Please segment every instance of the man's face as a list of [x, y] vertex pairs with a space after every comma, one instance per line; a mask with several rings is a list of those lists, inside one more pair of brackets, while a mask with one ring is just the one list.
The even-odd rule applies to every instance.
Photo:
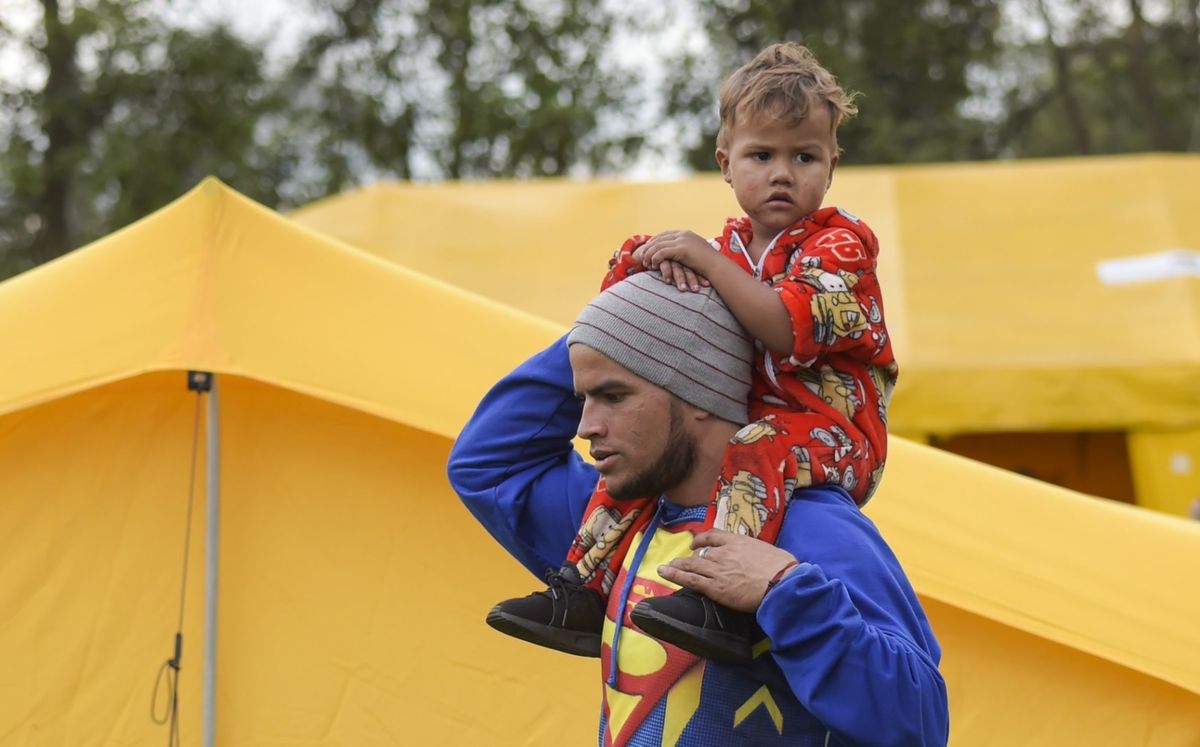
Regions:
[[679, 400], [665, 390], [630, 372], [604, 355], [585, 345], [575, 344], [570, 347], [569, 356], [574, 375], [574, 389], [585, 405], [577, 434], [590, 442], [590, 453], [600, 474], [605, 478], [608, 494], [618, 500], [656, 497], [681, 483], [694, 469], [696, 458], [696, 439], [685, 426], [684, 409]]

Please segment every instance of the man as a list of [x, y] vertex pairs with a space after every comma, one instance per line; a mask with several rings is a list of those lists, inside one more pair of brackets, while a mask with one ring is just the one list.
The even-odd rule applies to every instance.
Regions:
[[[601, 663], [605, 683], [601, 730], [603, 744], [944, 745], [949, 726], [945, 687], [937, 668], [940, 651], [914, 593], [886, 543], [844, 490], [830, 485], [795, 490], [801, 454], [778, 454], [778, 468], [754, 477], [791, 500], [776, 545], [716, 530], [692, 537], [701, 528], [728, 441], [742, 425], [714, 415], [703, 372], [719, 369], [727, 376], [749, 382], [751, 344], [713, 290], [681, 292], [652, 273], [640, 273], [611, 287], [588, 304], [569, 336], [524, 363], [489, 391], [455, 445], [448, 464], [451, 483], [475, 516], [521, 563], [538, 575], [560, 566], [593, 490], [603, 478], [611, 496], [661, 494], [654, 516], [645, 521], [616, 575], [602, 635]], [[630, 612], [642, 599], [671, 593], [682, 584], [734, 609], [753, 612], [765, 637], [750, 665], [730, 665], [703, 659], [649, 637], [631, 620]], [[590, 442], [595, 465], [586, 464], [571, 448], [574, 433]], [[744, 401], [749, 387], [714, 387]], [[737, 330], [735, 351], [721, 330]]]

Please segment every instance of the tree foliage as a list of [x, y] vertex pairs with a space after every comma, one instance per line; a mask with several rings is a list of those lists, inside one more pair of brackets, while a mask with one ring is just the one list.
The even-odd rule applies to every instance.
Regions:
[[[984, 157], [980, 123], [960, 115], [959, 108], [971, 96], [970, 73], [996, 55], [998, 6], [987, 0], [846, 0], [838, 2], [777, 3], [766, 0], [701, 0], [699, 5], [718, 61], [717, 77], [723, 77], [766, 45], [778, 41], [794, 41], [808, 46], [846, 89], [859, 92], [861, 116], [845, 125], [839, 136], [846, 163], [896, 163]], [[697, 61], [690, 61], [683, 74], [672, 83], [672, 109], [683, 117], [690, 111], [704, 118], [704, 136], [688, 155], [694, 168], [713, 168], [712, 144], [717, 125], [713, 103], [714, 75], [696, 78]]]
[[141, 0], [104, 0], [62, 8], [57, 0], [42, 0], [43, 21], [23, 43], [45, 70], [44, 85], [3, 90], [6, 109], [17, 114], [4, 124], [5, 145], [0, 155], [0, 270], [16, 271], [48, 259], [140, 217], [191, 187], [207, 174], [220, 175], [259, 200], [275, 202], [275, 180], [280, 170], [255, 143], [258, 121], [282, 104], [262, 74], [262, 54], [221, 26], [197, 34], [164, 25]]
[[991, 151], [996, 155], [1022, 157], [1151, 151], [1200, 151], [1200, 0], [1153, 3], [1157, 18], [1153, 22], [1146, 16], [1150, 4], [1137, 0], [1122, 0], [1119, 4], [1082, 0], [1065, 8], [1040, 0], [1021, 0], [1019, 7], [1041, 19], [1046, 33], [1011, 44], [998, 70], [1009, 82], [1002, 92], [1004, 117], [996, 124]]
[[578, 165], [594, 170], [628, 161], [642, 144], [638, 134], [600, 126], [626, 103], [620, 95], [628, 76], [600, 59], [613, 33], [613, 18], [600, 0], [348, 0], [327, 9], [328, 29], [309, 38], [287, 79], [299, 108], [291, 121], [301, 124], [294, 136], [311, 142], [311, 170], [308, 190], [329, 193], [368, 177], [417, 178], [465, 178], [564, 175]]
[[8, 85], [2, 92], [6, 110], [16, 114], [0, 124], [5, 139], [0, 164], [0, 277], [40, 263], [142, 216], [188, 189], [209, 173], [254, 198], [281, 209], [327, 195], [373, 178], [462, 178], [563, 175], [576, 168], [594, 171], [627, 163], [641, 147], [641, 136], [617, 125], [629, 76], [600, 59], [613, 31], [613, 18], [601, 0], [348, 0], [311, 3], [325, 24], [273, 71], [259, 44], [240, 38], [223, 25], [196, 30], [170, 25], [148, 0], [80, 0], [60, 7], [59, 0], [39, 0], [42, 20], [30, 35], [0, 39], [22, 46], [46, 79], [33, 85]]
[[846, 87], [861, 93], [860, 116], [846, 125], [839, 137], [846, 163], [893, 163], [1131, 152], [1200, 150], [1200, 0], [1007, 0], [820, 0], [804, 3], [777, 3], [770, 0], [696, 0], [712, 49], [701, 55], [684, 58], [667, 94], [674, 116], [697, 121], [702, 134], [686, 153], [692, 168], [711, 168], [716, 116], [712, 92], [726, 74], [770, 42], [790, 40], [808, 45]]
[[[1166, 150], [1200, 150], [1200, 0], [818, 0], [788, 4], [769, 0], [692, 0], [658, 13], [622, 0], [312, 0], [296, 9], [314, 20], [288, 54], [268, 55], [266, 39], [244, 39], [224, 24], [180, 26], [192, 5], [182, 0], [23, 0], [38, 20], [21, 30], [0, 13], [0, 54], [28, 61], [21, 74], [0, 78], [0, 278], [28, 268], [143, 216], [212, 173], [265, 204], [284, 209], [375, 179], [452, 179], [619, 173], [655, 142], [669, 142], [694, 169], [712, 169], [716, 89], [725, 75], [768, 43], [789, 39], [809, 45], [847, 88], [861, 92], [861, 114], [840, 132], [844, 163], [896, 163]], [[626, 64], [610, 54], [621, 33], [691, 15], [703, 28], [679, 48], [648, 48]], [[648, 87], [648, 57], [665, 71], [661, 90]]]

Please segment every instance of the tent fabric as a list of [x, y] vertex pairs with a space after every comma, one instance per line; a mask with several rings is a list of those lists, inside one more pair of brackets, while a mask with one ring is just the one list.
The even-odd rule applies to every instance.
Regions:
[[1129, 434], [1128, 443], [1136, 481], [1143, 487], [1140, 505], [1180, 516], [1189, 516], [1196, 502], [1200, 502], [1200, 426], [1191, 428], [1171, 429], [1145, 429]]
[[[881, 237], [880, 274], [893, 341], [903, 365], [889, 424], [899, 434], [950, 434], [994, 430], [1098, 430], [1200, 426], [1200, 277], [1189, 275], [1121, 285], [1102, 282], [1096, 268], [1106, 260], [1183, 249], [1200, 251], [1200, 214], [1193, 209], [1195, 184], [1200, 183], [1200, 155], [1189, 154], [895, 167], [845, 167], [838, 170], [826, 203], [839, 205], [862, 217]], [[418, 185], [382, 183], [317, 202], [293, 212], [293, 219], [379, 256], [565, 325], [598, 287], [608, 257], [627, 235], [682, 227], [715, 236], [725, 217], [738, 211], [729, 188], [714, 174], [666, 183], [540, 181]], [[411, 225], [457, 225], [469, 213], [472, 226], [431, 247]]]
[[[163, 210], [91, 246], [0, 285], [0, 335], [8, 352], [0, 363], [0, 661], [0, 743], [40, 745], [147, 744], [165, 735], [149, 718], [157, 668], [171, 655], [178, 605], [195, 395], [186, 391], [186, 369], [215, 370], [220, 391], [222, 536], [217, 706], [218, 741], [231, 744], [555, 743], [560, 736], [575, 744], [594, 734], [594, 677], [584, 662], [497, 641], [481, 620], [494, 600], [525, 591], [531, 581], [470, 518], [444, 481], [447, 448], [489, 383], [560, 333], [557, 327], [391, 265], [302, 229], [211, 179]], [[203, 608], [204, 468], [195, 487], [181, 695], [184, 744], [199, 744]], [[561, 711], [535, 694], [560, 690]], [[451, 375], [473, 368], [481, 377]]]
[[[553, 339], [560, 327], [370, 256], [304, 229], [210, 179], [166, 209], [88, 247], [5, 282], [0, 297], [0, 334], [9, 352], [0, 363], [0, 414], [145, 371], [195, 368], [234, 374], [253, 372], [256, 378], [452, 438], [479, 391], [462, 391], [444, 368], [478, 366], [481, 361], [515, 365], [520, 359], [515, 352]], [[481, 333], [490, 323], [503, 325], [516, 339]]]
[[944, 653], [941, 669], [949, 687], [952, 720], [950, 745], [968, 745], [972, 747], [1008, 747], [1012, 745], [1193, 745], [1197, 738], [1195, 694], [1135, 671], [1109, 665], [1105, 660], [925, 597], [923, 604], [935, 624]]
[[[216, 707], [216, 743], [229, 745], [584, 744], [595, 735], [595, 676], [590, 662], [505, 641], [482, 623], [495, 599], [526, 592], [532, 580], [485, 535], [444, 483], [449, 440], [329, 402], [250, 379], [218, 374], [221, 421], [221, 538]], [[195, 400], [181, 371], [156, 371], [94, 388], [0, 417], [0, 620], [0, 744], [66, 747], [164, 744], [167, 730], [150, 719], [157, 670], [170, 657], [179, 614], [181, 569]], [[181, 744], [200, 745], [204, 607], [204, 469], [200, 469], [193, 512], [180, 690]], [[164, 715], [166, 687], [158, 693], [157, 714]], [[205, 459], [203, 427], [199, 457]]]
[[[1200, 214], [1193, 209], [1195, 184], [1200, 183], [1200, 154], [1149, 155], [1098, 158], [839, 169], [827, 200], [862, 216], [881, 238], [880, 274], [889, 326], [901, 372], [889, 416], [890, 431], [919, 440], [968, 434], [1047, 432], [1127, 432], [1137, 502], [1182, 516], [1200, 493], [1200, 442], [1153, 435], [1200, 431], [1200, 273]], [[420, 185], [381, 183], [302, 207], [292, 218], [386, 259], [561, 324], [568, 324], [597, 287], [608, 257], [628, 234], [684, 227], [711, 236], [737, 208], [730, 189], [716, 175], [665, 183], [580, 182], [557, 180]], [[1114, 261], [1160, 257], [1175, 257], [1174, 275], [1115, 283], [1100, 272]], [[463, 225], [469, 226], [431, 245], [411, 225]]]
[[[228, 744], [576, 744], [594, 740], [598, 701], [595, 662], [541, 650], [496, 634], [481, 623], [493, 601], [527, 591], [532, 581], [472, 520], [445, 483], [444, 466], [450, 443], [480, 396], [504, 372], [562, 332], [563, 327], [300, 228], [212, 180], [165, 209], [99, 242], [0, 285], [0, 336], [8, 352], [0, 364], [0, 726], [0, 743], [51, 745], [143, 744], [165, 737], [150, 720], [150, 697], [176, 625], [196, 395], [186, 390], [185, 370], [214, 370], [220, 390], [222, 539], [217, 670], [217, 739]], [[1192, 594], [1200, 528], [1185, 521], [1076, 495], [897, 439], [886, 479], [868, 510], [904, 562], [944, 644], [954, 745], [1037, 743], [1195, 745], [1200, 738], [1200, 595]], [[195, 488], [181, 692], [183, 744], [198, 744], [203, 597], [203, 469]], [[464, 208], [455, 225], [472, 226], [473, 214]]]
[[[948, 166], [905, 172], [904, 237], [907, 324], [914, 358], [904, 399], [897, 398], [896, 417], [918, 432], [970, 431], [969, 423], [986, 423], [1000, 430], [1029, 430], [1050, 422], [1060, 429], [1102, 430], [1115, 427], [1196, 425], [1200, 420], [1200, 277], [1186, 275], [1154, 281], [1108, 284], [1098, 278], [1099, 262], [1181, 248], [1200, 249], [1200, 218], [1190, 206], [1189, 186], [1200, 182], [1200, 155], [1034, 161], [983, 166]], [[1066, 375], [1045, 375], [1064, 368]]]
[[[1141, 671], [1194, 692], [1200, 692], [1200, 650], [1179, 660], [1178, 653], [1200, 645], [1200, 596], [1183, 591], [1195, 587], [1193, 563], [1200, 540], [1200, 525], [1121, 503], [1087, 497], [896, 438], [883, 487], [866, 511], [883, 529], [920, 594], [1004, 624]], [[954, 486], [950, 496], [945, 488], [931, 490], [930, 485]]]

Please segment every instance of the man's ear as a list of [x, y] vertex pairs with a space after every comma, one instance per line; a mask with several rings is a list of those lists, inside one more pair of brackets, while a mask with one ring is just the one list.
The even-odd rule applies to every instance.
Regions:
[[689, 414], [692, 419], [698, 421], [702, 421], [711, 419], [715, 417], [712, 413], [698, 407], [693, 406], [687, 403], [684, 403], [690, 410]]
[[686, 420], [693, 421], [701, 421], [713, 417], [709, 412], [691, 403], [684, 400], [677, 395], [671, 394], [673, 401], [672, 408], [683, 416]]
[[718, 147], [715, 152], [715, 158], [725, 182], [731, 184], [732, 180], [728, 151], [724, 148]]

